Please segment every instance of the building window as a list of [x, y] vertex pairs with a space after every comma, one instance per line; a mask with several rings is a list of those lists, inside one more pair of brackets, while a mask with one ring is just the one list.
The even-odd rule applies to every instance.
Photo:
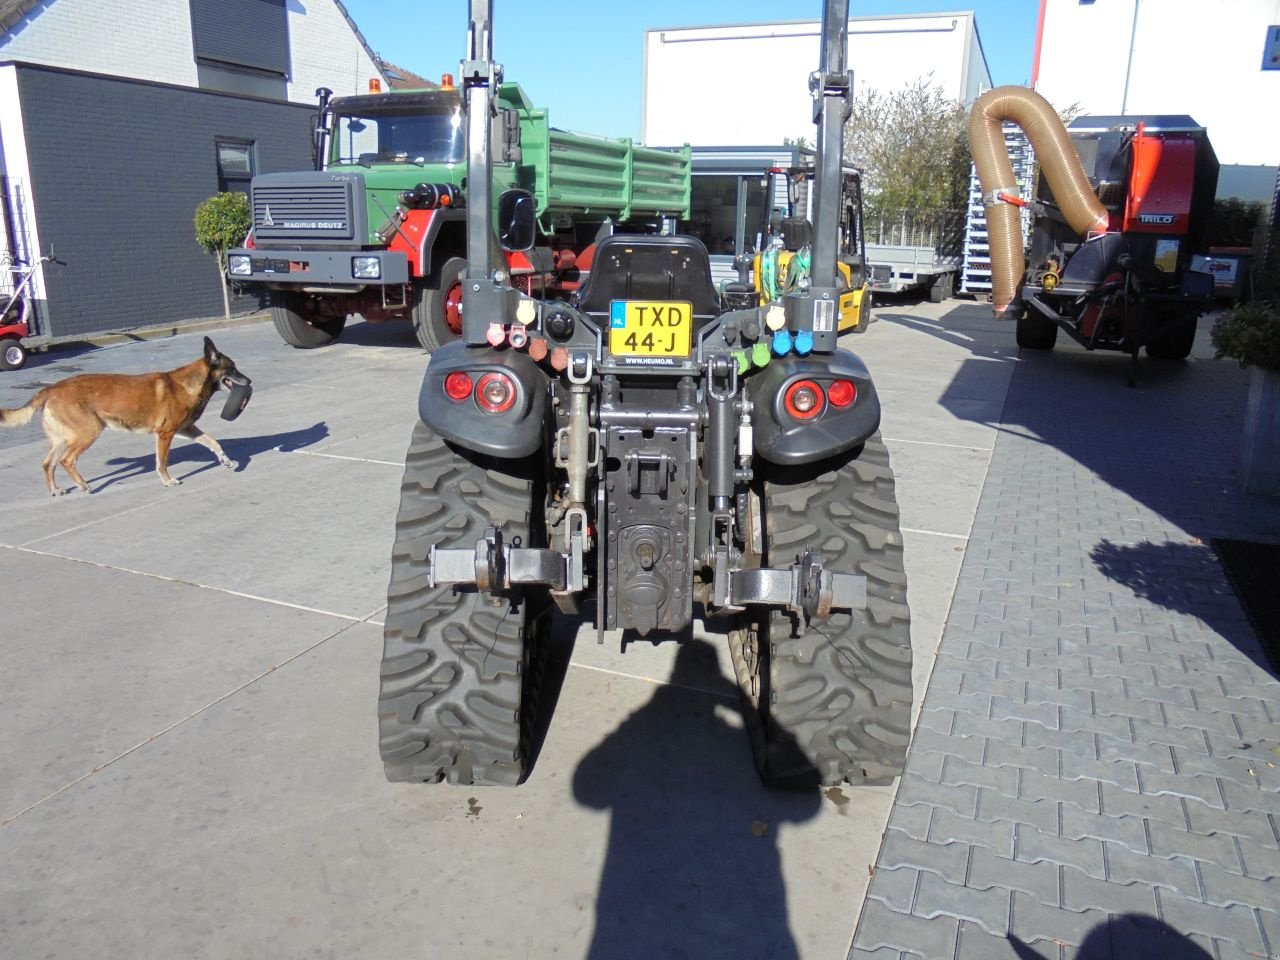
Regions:
[[219, 140], [215, 143], [216, 151], [219, 192], [237, 191], [248, 195], [251, 181], [255, 171], [254, 154], [254, 144], [249, 141]]
[[764, 226], [766, 200], [764, 187], [759, 176], [721, 175], [698, 175], [693, 177], [690, 220], [683, 225], [683, 230], [701, 238], [710, 253], [731, 255], [755, 252]]

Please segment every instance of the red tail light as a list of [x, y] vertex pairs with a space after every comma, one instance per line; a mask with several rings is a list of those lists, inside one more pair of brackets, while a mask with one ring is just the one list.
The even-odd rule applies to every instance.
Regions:
[[471, 376], [464, 372], [456, 371], [448, 374], [444, 382], [444, 392], [449, 399], [455, 402], [460, 402], [466, 399], [471, 395], [473, 384]]
[[514, 382], [507, 375], [500, 373], [485, 373], [478, 381], [475, 391], [476, 403], [485, 411], [491, 413], [504, 413], [514, 406], [516, 398], [516, 390]]
[[800, 380], [788, 387], [784, 396], [784, 405], [787, 413], [794, 419], [803, 421], [814, 419], [821, 413], [825, 403], [824, 393], [819, 384], [811, 380]]
[[844, 408], [852, 404], [856, 398], [857, 392], [855, 384], [848, 380], [837, 380], [830, 385], [827, 391], [827, 398], [833, 407]]

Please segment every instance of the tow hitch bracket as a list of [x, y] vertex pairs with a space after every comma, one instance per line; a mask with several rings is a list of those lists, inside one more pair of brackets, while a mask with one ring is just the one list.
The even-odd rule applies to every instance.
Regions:
[[429, 555], [430, 564], [429, 587], [445, 584], [475, 584], [479, 590], [493, 593], [521, 584], [546, 584], [554, 590], [564, 590], [568, 577], [568, 558], [556, 550], [516, 547], [504, 542], [500, 529], [491, 526], [486, 529], [484, 538], [476, 542], [474, 549], [431, 547]]
[[782, 606], [798, 614], [802, 613], [810, 620], [827, 618], [836, 610], [864, 609], [866, 605], [866, 577], [824, 569], [820, 556], [806, 551], [790, 568], [752, 568], [729, 571], [727, 606], [740, 608], [750, 605]]

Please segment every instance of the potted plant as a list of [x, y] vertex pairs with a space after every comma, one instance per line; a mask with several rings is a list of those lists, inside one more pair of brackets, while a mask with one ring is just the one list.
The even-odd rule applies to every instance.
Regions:
[[1235, 306], [1216, 321], [1210, 333], [1218, 357], [1231, 357], [1252, 371], [1245, 420], [1242, 478], [1246, 493], [1280, 495], [1280, 311], [1273, 300], [1260, 300]]

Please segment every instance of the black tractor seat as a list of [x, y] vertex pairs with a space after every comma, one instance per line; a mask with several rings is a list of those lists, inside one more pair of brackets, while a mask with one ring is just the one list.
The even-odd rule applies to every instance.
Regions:
[[696, 321], [705, 322], [720, 315], [721, 305], [711, 278], [709, 255], [703, 243], [693, 236], [673, 236], [614, 234], [602, 240], [596, 249], [587, 283], [578, 295], [577, 308], [588, 314], [604, 315], [609, 313], [611, 302], [620, 300], [689, 301]]

